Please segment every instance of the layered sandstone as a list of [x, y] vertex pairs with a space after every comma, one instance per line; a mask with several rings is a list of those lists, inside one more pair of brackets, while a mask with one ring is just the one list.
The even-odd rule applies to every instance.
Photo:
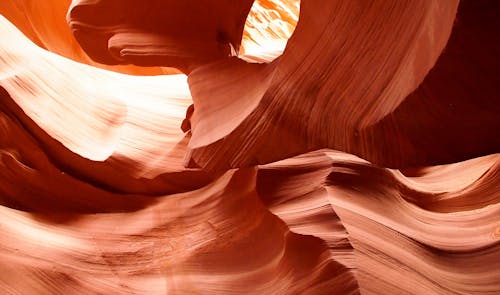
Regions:
[[495, 294], [500, 291], [500, 114], [498, 99], [499, 8], [495, 1], [335, 1], [327, 0], [185, 1], [73, 0], [44, 1], [20, 0], [0, 3], [0, 123], [0, 290], [6, 294]]

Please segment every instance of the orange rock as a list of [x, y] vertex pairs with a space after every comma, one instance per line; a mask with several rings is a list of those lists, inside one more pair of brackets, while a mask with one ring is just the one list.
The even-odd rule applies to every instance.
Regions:
[[498, 86], [498, 5], [492, 0], [459, 1], [344, 1], [322, 0], [175, 1], [75, 0], [39, 1], [23, 0], [0, 2], [0, 124], [0, 294], [394, 294], [496, 294], [500, 289], [500, 153]]

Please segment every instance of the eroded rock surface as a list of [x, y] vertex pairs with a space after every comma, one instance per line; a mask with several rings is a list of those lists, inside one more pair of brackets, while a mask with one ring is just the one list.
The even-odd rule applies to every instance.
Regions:
[[0, 2], [0, 124], [0, 289], [2, 294], [480, 294], [497, 294], [500, 288], [500, 113], [498, 100], [499, 7], [494, 0], [405, 1], [258, 0], [190, 1], [67, 0], [47, 1], [18, 0]]

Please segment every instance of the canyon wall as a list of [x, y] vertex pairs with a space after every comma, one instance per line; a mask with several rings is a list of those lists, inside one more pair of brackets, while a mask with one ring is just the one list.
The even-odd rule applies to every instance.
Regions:
[[500, 7], [495, 0], [396, 1], [292, 0], [146, 0], [18, 0], [0, 2], [0, 230], [0, 289], [2, 294], [497, 294], [500, 290], [500, 103], [499, 99]]

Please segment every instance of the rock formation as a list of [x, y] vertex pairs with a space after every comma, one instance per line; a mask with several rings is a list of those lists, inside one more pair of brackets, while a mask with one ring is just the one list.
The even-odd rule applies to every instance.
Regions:
[[400, 1], [288, 0], [153, 0], [141, 1], [119, 0], [20, 0], [0, 2], [0, 230], [0, 289], [3, 294], [495, 294], [500, 292], [500, 105], [499, 99], [500, 7], [495, 0]]

